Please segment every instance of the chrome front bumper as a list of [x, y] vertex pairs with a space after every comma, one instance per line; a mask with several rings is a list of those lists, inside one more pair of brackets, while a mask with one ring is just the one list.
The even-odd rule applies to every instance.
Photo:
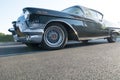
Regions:
[[42, 35], [30, 35], [23, 37], [18, 37], [17, 35], [13, 35], [14, 41], [17, 42], [30, 43], [40, 43], [42, 40]]
[[10, 28], [9, 31], [12, 32], [15, 43], [16, 42], [30, 43], [40, 43], [42, 40], [43, 35], [44, 31], [43, 29], [40, 29], [34, 30], [27, 29], [24, 31], [20, 33], [24, 33], [26, 35], [24, 36], [19, 37], [18, 34], [17, 35], [14, 29], [15, 28]]
[[[20, 16], [17, 21], [13, 21], [12, 24], [13, 24], [13, 28], [10, 28], [8, 31], [12, 33], [14, 40], [14, 41], [18, 42], [29, 43], [39, 43], [43, 40], [42, 39], [44, 32], [44, 28], [41, 27], [44, 27], [40, 25], [42, 24], [38, 23], [38, 25], [32, 25], [32, 27], [30, 27], [24, 18], [24, 16]], [[33, 24], [35, 24], [34, 22]]]

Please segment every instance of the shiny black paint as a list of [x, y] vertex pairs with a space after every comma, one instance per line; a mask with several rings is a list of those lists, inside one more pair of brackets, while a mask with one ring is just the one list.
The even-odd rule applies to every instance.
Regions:
[[[74, 15], [65, 13], [63, 12], [50, 10], [37, 8], [24, 8], [23, 11], [28, 10], [30, 13], [31, 14], [28, 22], [35, 22], [37, 20], [38, 23], [41, 23], [46, 25], [46, 26], [42, 27], [45, 28], [49, 22], [55, 21], [57, 22], [61, 22], [66, 24], [70, 24], [67, 26], [71, 26], [73, 28], [71, 29], [75, 29], [71, 32], [78, 33], [75, 35], [79, 37], [78, 38], [84, 37], [82, 38], [89, 37], [95, 37], [108, 36], [109, 34], [109, 30], [107, 29], [106, 28], [102, 23], [101, 21], [97, 21], [97, 20], [86, 17], [85, 15], [81, 16]], [[82, 9], [85, 9], [81, 7], [79, 7]], [[74, 7], [76, 7], [75, 5]]]

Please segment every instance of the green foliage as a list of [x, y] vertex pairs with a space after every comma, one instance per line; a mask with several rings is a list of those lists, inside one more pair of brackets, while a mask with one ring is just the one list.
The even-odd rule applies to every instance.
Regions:
[[0, 33], [0, 36], [4, 36], [5, 34], [4, 33]]
[[12, 35], [5, 35], [4, 33], [0, 33], [0, 42], [9, 42], [13, 41], [13, 39]]

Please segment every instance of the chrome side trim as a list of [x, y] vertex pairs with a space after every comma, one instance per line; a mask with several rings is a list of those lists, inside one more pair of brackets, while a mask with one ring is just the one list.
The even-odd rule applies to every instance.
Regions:
[[79, 40], [79, 37], [77, 31], [72, 27], [74, 26], [71, 26], [68, 22], [58, 19], [54, 19], [56, 20], [52, 20], [48, 21], [44, 28], [50, 23], [53, 22], [61, 22], [66, 24], [73, 30]]
[[79, 40], [89, 40], [100, 39], [104, 39], [108, 37], [111, 37], [109, 36], [100, 36], [98, 37], [80, 37]]

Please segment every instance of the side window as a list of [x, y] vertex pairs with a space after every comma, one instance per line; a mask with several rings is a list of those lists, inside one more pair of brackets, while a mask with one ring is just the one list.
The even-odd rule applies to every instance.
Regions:
[[87, 17], [92, 18], [99, 20], [102, 20], [103, 15], [96, 11], [91, 9], [85, 8], [85, 13]]
[[98, 19], [98, 17], [97, 12], [90, 10], [89, 10], [91, 14], [91, 18], [92, 17], [96, 19]]
[[70, 8], [63, 10], [63, 12], [76, 15], [81, 16], [83, 16], [84, 15], [82, 10], [78, 7], [74, 7]]
[[92, 17], [92, 13], [88, 10], [90, 9], [84, 8], [85, 14], [87, 17]]
[[97, 13], [98, 19], [101, 20], [102, 20], [103, 17], [104, 16], [99, 13]]
[[79, 8], [74, 8], [73, 11], [74, 9], [73, 14], [80, 16], [83, 16], [83, 13], [81, 9]]

